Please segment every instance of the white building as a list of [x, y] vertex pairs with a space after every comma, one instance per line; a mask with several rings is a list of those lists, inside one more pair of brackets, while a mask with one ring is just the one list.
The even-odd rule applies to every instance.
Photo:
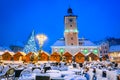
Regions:
[[[86, 56], [90, 55], [88, 54], [93, 54], [99, 57], [100, 49], [100, 45], [97, 45], [90, 41], [90, 40], [83, 38], [78, 38], [78, 34], [77, 23], [77, 17], [75, 14], [74, 16], [71, 8], [69, 8], [67, 12], [69, 14], [65, 16], [64, 17], [64, 22], [65, 26], [64, 29], [65, 27], [64, 34], [64, 38], [62, 38], [58, 40], [51, 46], [52, 50], [52, 54], [53, 52], [57, 52], [61, 54], [66, 54], [64, 53], [68, 52], [74, 56], [76, 54], [80, 52], [82, 54]], [[93, 58], [92, 60], [94, 60]]]
[[108, 41], [101, 41], [96, 44], [100, 46], [99, 50], [100, 54], [99, 52], [99, 57], [104, 57], [108, 55], [109, 51], [109, 45]]

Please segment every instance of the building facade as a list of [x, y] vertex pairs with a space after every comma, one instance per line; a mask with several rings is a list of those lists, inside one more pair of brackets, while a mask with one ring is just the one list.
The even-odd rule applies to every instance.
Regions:
[[109, 50], [109, 59], [111, 62], [115, 62], [120, 63], [120, 45], [114, 45], [116, 46], [111, 46]]
[[93, 55], [97, 56], [99, 59], [100, 54], [99, 56], [100, 50], [100, 46], [95, 44], [89, 40], [84, 38], [79, 38], [78, 35], [78, 31], [79, 33], [77, 26], [77, 17], [75, 14], [74, 16], [71, 8], [69, 8], [67, 12], [69, 14], [65, 16], [64, 17], [64, 26], [65, 24], [64, 31], [64, 38], [62, 38], [58, 40], [51, 46], [52, 50], [52, 53], [56, 52], [62, 55], [64, 55], [66, 53], [70, 53], [73, 57], [74, 59], [75, 55], [77, 55], [79, 53], [83, 54], [85, 56], [84, 59], [88, 58], [86, 59], [88, 60], [95, 60], [93, 59], [95, 58], [88, 56], [92, 54]]

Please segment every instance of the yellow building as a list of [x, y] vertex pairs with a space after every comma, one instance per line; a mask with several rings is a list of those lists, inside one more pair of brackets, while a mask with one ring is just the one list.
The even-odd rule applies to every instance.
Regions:
[[115, 45], [117, 46], [111, 46], [109, 52], [109, 58], [111, 62], [115, 62], [120, 63], [120, 45]]

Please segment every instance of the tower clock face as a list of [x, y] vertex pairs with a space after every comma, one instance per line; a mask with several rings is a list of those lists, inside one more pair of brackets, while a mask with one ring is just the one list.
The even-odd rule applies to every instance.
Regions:
[[71, 18], [70, 17], [69, 22], [72, 22], [74, 20]]

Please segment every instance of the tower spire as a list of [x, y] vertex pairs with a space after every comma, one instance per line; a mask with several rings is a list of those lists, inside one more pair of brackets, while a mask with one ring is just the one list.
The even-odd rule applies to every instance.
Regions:
[[71, 15], [73, 14], [72, 9], [69, 7], [67, 11], [68, 14]]

